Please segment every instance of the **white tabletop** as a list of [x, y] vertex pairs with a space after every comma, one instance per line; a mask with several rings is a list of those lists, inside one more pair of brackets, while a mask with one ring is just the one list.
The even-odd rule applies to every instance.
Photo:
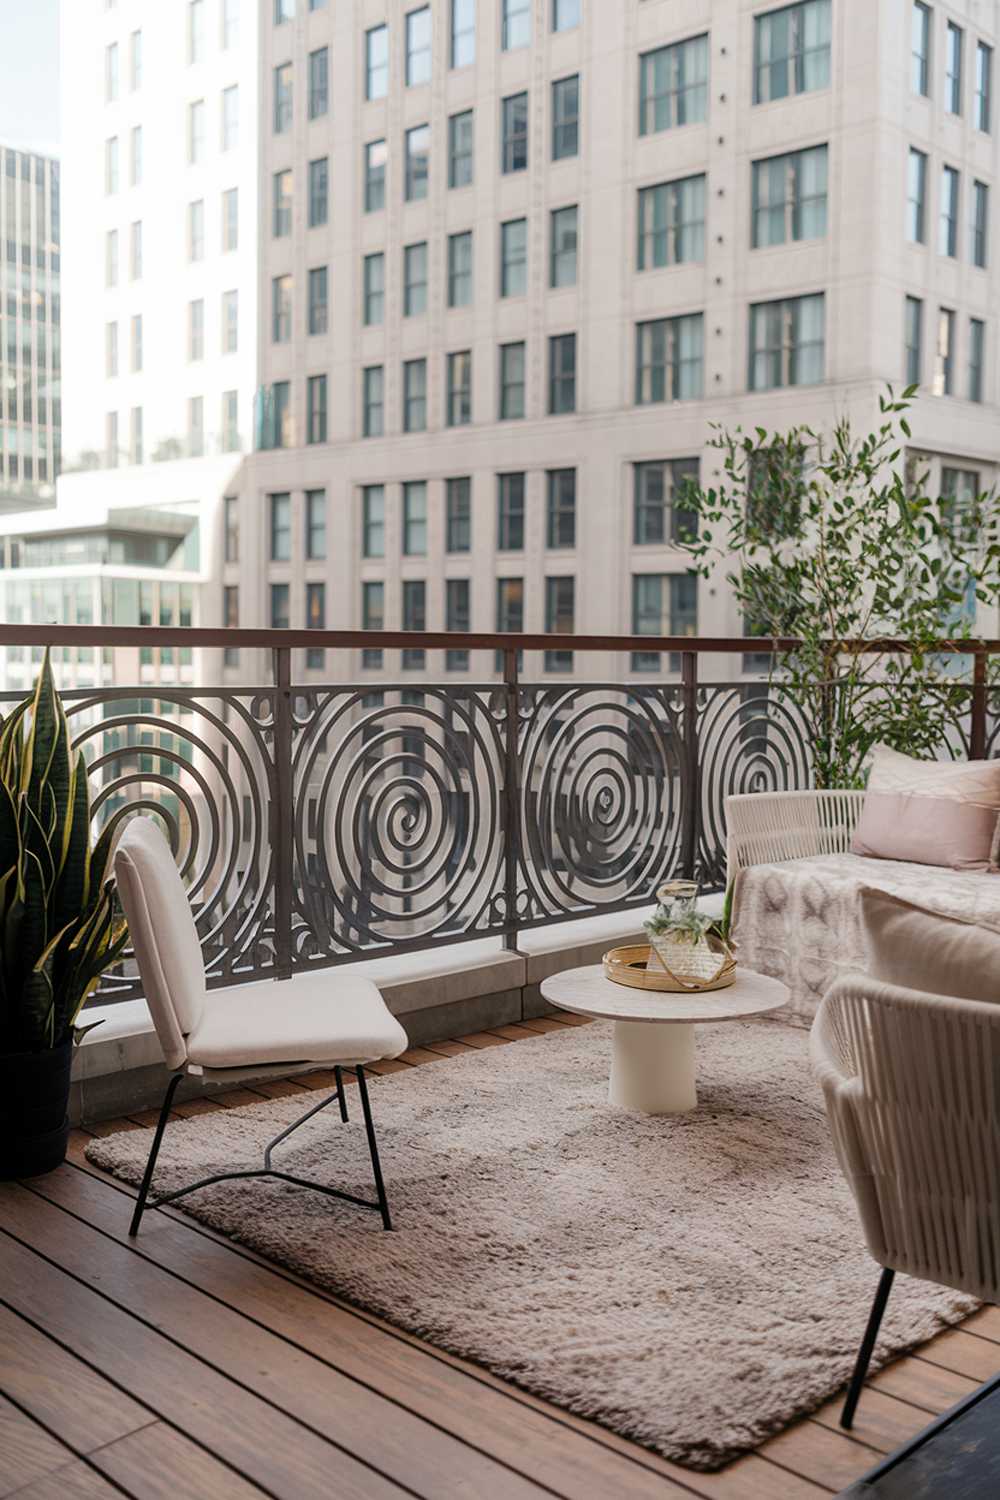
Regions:
[[776, 1009], [789, 1002], [789, 990], [781, 981], [738, 968], [734, 984], [721, 990], [692, 993], [680, 993], [644, 990], [618, 984], [605, 977], [602, 965], [590, 965], [561, 972], [542, 981], [541, 994], [555, 1006], [586, 1016], [623, 1021], [699, 1024], [737, 1020]]

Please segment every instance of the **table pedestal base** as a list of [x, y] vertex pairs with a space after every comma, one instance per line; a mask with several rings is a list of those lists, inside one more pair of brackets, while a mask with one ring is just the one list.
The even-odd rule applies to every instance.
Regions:
[[670, 1024], [635, 1021], [615, 1021], [614, 1028], [609, 1097], [612, 1103], [626, 1109], [653, 1114], [669, 1114], [693, 1110], [697, 1105], [695, 1062], [695, 1027], [690, 1024]]

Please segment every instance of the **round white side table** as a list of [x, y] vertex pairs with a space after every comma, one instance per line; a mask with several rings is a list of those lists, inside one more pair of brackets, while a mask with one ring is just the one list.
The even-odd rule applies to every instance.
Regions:
[[697, 1106], [695, 1025], [737, 1020], [778, 1009], [788, 1002], [789, 991], [782, 982], [745, 970], [738, 970], [734, 984], [718, 991], [684, 993], [638, 990], [607, 980], [600, 964], [572, 969], [547, 978], [541, 984], [541, 994], [554, 1006], [588, 1017], [614, 1020], [609, 1101], [624, 1108], [651, 1114], [668, 1114], [689, 1111]]

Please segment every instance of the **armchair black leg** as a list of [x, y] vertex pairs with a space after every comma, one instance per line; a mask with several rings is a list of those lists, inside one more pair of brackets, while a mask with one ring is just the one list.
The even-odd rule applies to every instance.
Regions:
[[885, 1267], [882, 1271], [857, 1359], [839, 1424], [846, 1430], [851, 1430], [855, 1413], [895, 1276], [895, 1270]]
[[370, 1152], [379, 1206], [384, 1229], [391, 1230], [392, 1226], [388, 1204], [382, 1176], [365, 1077], [364, 1068], [360, 1065], [355, 1068]]
[[342, 1071], [341, 1067], [335, 1067], [334, 1072], [337, 1089], [340, 1108], [341, 1118], [344, 1123], [348, 1121], [348, 1111]]
[[162, 1139], [176, 1089], [183, 1075], [179, 1071], [171, 1079], [167, 1088], [150, 1151], [138, 1197], [129, 1229], [129, 1237], [133, 1238], [137, 1235], [141, 1219], [145, 1208]]

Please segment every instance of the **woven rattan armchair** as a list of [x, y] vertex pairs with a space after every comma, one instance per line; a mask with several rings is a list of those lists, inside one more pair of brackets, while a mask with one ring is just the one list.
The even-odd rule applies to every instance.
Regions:
[[848, 852], [864, 799], [864, 791], [838, 790], [808, 790], [733, 795], [726, 798], [727, 842], [727, 878], [730, 883], [740, 870], [758, 864]]

